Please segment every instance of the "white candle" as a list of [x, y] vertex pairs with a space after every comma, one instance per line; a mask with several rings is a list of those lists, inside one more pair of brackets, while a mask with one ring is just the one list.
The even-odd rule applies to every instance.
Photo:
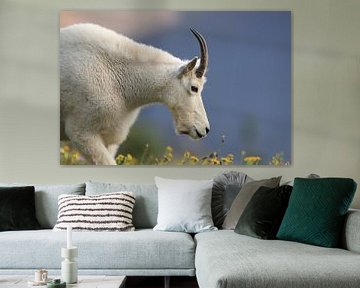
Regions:
[[67, 249], [73, 248], [72, 247], [72, 226], [68, 225], [70, 226], [67, 226]]

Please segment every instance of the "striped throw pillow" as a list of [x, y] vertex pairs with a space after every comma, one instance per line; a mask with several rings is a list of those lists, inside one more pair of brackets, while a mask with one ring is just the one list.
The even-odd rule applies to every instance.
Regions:
[[123, 192], [107, 193], [99, 195], [88, 196], [68, 195], [64, 194], [59, 196], [58, 201], [58, 218], [54, 230], [57, 231], [66, 230], [68, 225], [72, 226], [73, 231], [133, 231], [134, 227], [132, 221], [132, 213], [135, 202], [135, 197], [133, 192]]

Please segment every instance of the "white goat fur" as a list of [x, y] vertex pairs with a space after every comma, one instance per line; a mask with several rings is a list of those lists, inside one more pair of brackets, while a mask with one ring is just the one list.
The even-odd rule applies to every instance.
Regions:
[[[187, 134], [196, 139], [205, 136], [209, 129], [209, 124], [201, 97], [201, 93], [206, 77], [196, 78], [195, 73], [195, 68], [189, 71], [184, 69], [190, 61], [183, 61], [162, 50], [139, 43], [108, 29], [92, 24], [77, 24], [61, 29], [60, 35], [60, 104], [61, 140], [68, 138], [90, 164], [109, 165], [115, 165], [114, 156], [119, 146], [126, 138], [131, 127], [135, 121], [141, 107], [153, 103], [164, 103], [171, 111], [174, 118], [177, 132]], [[198, 89], [197, 93], [192, 92], [190, 87], [195, 85]]]

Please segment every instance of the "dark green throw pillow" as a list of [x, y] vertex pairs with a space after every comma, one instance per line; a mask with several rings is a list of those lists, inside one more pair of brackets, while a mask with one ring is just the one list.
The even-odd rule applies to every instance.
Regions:
[[313, 179], [295, 178], [293, 189], [285, 215], [277, 234], [277, 238], [283, 240], [295, 241], [325, 247], [336, 247], [338, 246], [344, 220], [346, 214], [354, 196], [357, 184], [352, 179], [344, 178], [323, 178]]
[[0, 231], [23, 230], [31, 230], [40, 228], [35, 212], [35, 190], [33, 186], [27, 186], [25, 187], [0, 187]]
[[275, 239], [277, 233], [286, 210], [292, 189], [293, 186], [285, 185], [277, 188], [260, 187], [255, 193], [247, 205], [238, 222], [235, 229], [236, 233], [262, 239]]

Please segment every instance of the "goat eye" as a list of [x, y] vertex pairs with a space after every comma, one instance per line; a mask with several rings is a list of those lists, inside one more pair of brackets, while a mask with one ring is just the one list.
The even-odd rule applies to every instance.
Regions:
[[197, 93], [198, 92], [198, 88], [195, 86], [191, 86], [191, 91]]

